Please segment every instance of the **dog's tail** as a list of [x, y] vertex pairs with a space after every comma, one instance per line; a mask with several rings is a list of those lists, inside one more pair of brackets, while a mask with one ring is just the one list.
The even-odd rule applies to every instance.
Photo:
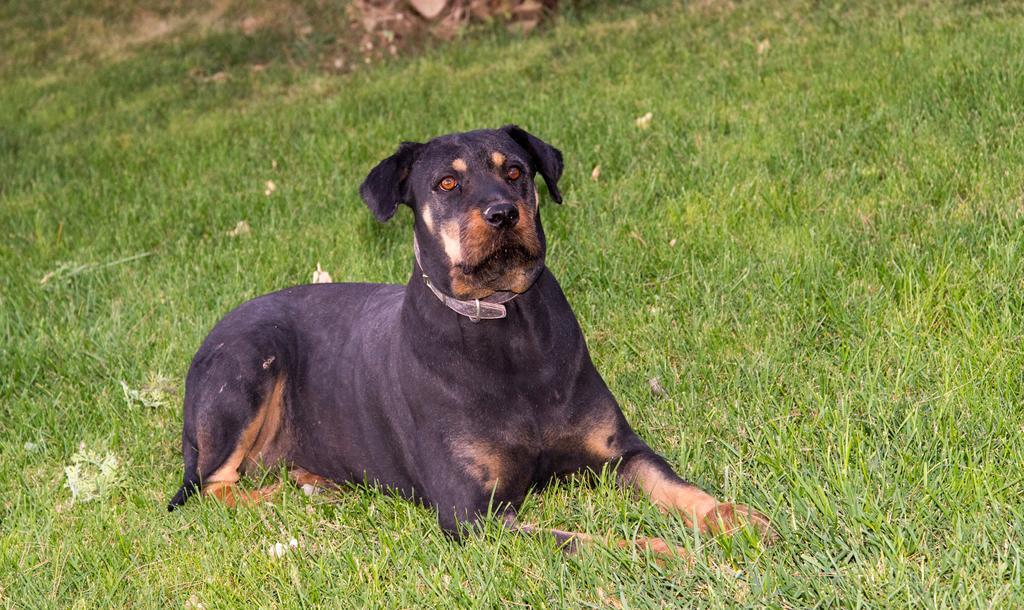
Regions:
[[198, 471], [198, 450], [193, 442], [190, 442], [186, 432], [183, 444], [183, 454], [185, 465], [183, 483], [169, 503], [167, 507], [169, 512], [173, 511], [184, 503], [193, 495], [199, 492], [200, 488], [200, 479]]

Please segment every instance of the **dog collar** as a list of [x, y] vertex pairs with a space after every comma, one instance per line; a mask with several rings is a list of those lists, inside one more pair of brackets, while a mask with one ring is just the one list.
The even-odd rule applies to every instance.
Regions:
[[422, 278], [429, 289], [443, 304], [456, 313], [468, 318], [475, 323], [483, 319], [498, 319], [505, 318], [507, 314], [505, 304], [515, 298], [519, 294], [511, 291], [498, 291], [484, 299], [460, 300], [445, 294], [433, 285], [429, 277], [424, 271], [417, 239], [414, 234], [414, 256]]

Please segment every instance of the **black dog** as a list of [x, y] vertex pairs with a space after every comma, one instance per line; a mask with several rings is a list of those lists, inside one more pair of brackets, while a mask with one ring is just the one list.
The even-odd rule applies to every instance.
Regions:
[[[507, 524], [522, 531], [537, 531], [516, 522], [513, 515], [529, 488], [570, 473], [616, 466], [619, 484], [640, 490], [663, 509], [673, 511], [703, 531], [732, 531], [745, 520], [764, 533], [771, 532], [767, 517], [745, 506], [723, 503], [682, 479], [633, 432], [592, 362], [578, 323], [556, 279], [544, 265], [545, 245], [534, 178], [539, 171], [553, 200], [561, 202], [558, 183], [563, 167], [561, 152], [516, 126], [441, 136], [426, 143], [404, 143], [370, 172], [359, 192], [378, 220], [388, 221], [401, 201], [413, 208], [415, 263], [408, 285], [330, 284], [300, 286], [253, 299], [231, 312], [212, 330], [193, 360], [186, 382], [183, 437], [184, 483], [168, 506], [173, 510], [198, 490], [231, 504], [265, 498], [270, 489], [244, 493], [235, 487], [241, 473], [255, 465], [287, 464], [295, 481], [304, 487], [349, 482], [374, 482], [435, 508], [443, 531], [456, 535], [490, 509], [500, 509]], [[585, 539], [583, 533], [551, 532], [563, 542]]]

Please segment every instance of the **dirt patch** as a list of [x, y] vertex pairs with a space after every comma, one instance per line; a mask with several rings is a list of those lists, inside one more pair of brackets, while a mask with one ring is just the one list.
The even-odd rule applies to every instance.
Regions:
[[524, 34], [529, 34], [556, 11], [558, 0], [397, 0], [356, 0], [346, 8], [350, 20], [346, 39], [324, 54], [323, 68], [334, 71], [345, 71], [354, 67], [352, 62], [369, 64], [391, 57], [413, 53], [434, 41], [451, 41], [474, 25], [489, 25], [502, 24], [511, 30]]
[[422, 30], [434, 37], [445, 40], [452, 39], [469, 24], [501, 22], [516, 30], [529, 32], [557, 8], [557, 0], [429, 0], [357, 0], [350, 5], [354, 13], [361, 18], [365, 31], [372, 32], [384, 26], [400, 24], [404, 30]]

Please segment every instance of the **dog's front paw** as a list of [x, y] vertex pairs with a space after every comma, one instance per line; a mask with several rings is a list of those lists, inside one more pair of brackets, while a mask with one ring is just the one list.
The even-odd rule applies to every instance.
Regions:
[[691, 554], [683, 548], [679, 547], [667, 542], [660, 538], [652, 537], [643, 537], [630, 540], [620, 540], [616, 543], [618, 547], [623, 548], [635, 547], [642, 551], [649, 551], [659, 565], [663, 565], [665, 560], [677, 561], [681, 560], [688, 564], [692, 564], [693, 558]]
[[719, 503], [710, 512], [705, 515], [702, 521], [702, 529], [711, 533], [731, 535], [745, 527], [749, 527], [755, 530], [763, 541], [771, 542], [776, 539], [777, 535], [771, 526], [770, 519], [762, 513], [746, 505], [730, 503]]

